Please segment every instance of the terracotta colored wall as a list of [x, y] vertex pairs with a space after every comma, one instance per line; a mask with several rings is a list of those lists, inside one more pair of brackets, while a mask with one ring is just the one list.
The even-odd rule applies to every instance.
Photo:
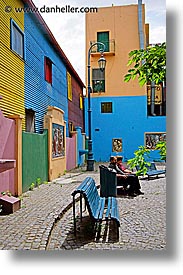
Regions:
[[[130, 96], [145, 95], [146, 91], [145, 87], [140, 88], [137, 81], [132, 81], [128, 83], [124, 83], [124, 75], [127, 74], [128, 69], [127, 65], [128, 61], [128, 53], [132, 50], [140, 48], [139, 42], [138, 19], [138, 5], [129, 5], [125, 6], [115, 6], [111, 7], [99, 8], [97, 13], [86, 14], [86, 59], [87, 61], [88, 50], [90, 46], [90, 41], [97, 41], [97, 32], [109, 31], [109, 39], [115, 39], [115, 54], [111, 56], [111, 53], [105, 53], [104, 55], [107, 61], [105, 73], [105, 93], [101, 93], [102, 96]], [[97, 53], [91, 54], [91, 68], [99, 68], [97, 63], [100, 55]], [[145, 14], [144, 5], [142, 5], [143, 11], [144, 34], [145, 36]], [[98, 94], [92, 94], [93, 98], [99, 96]], [[92, 75], [92, 69], [91, 72]]]
[[[123, 156], [125, 161], [134, 157], [134, 152], [139, 146], [144, 144], [144, 133], [149, 132], [166, 132], [166, 117], [161, 117], [157, 116], [149, 117], [147, 113], [147, 96], [146, 85], [142, 89], [138, 84], [137, 80], [124, 83], [124, 75], [127, 74], [130, 67], [127, 66], [129, 53], [133, 50], [142, 48], [141, 42], [144, 42], [144, 48], [149, 39], [148, 26], [145, 22], [145, 6], [143, 3], [141, 15], [141, 6], [136, 5], [116, 6], [107, 7], [103, 8], [99, 8], [97, 13], [90, 13], [86, 14], [86, 71], [87, 69], [88, 52], [91, 42], [97, 41], [97, 32], [109, 32], [109, 40], [115, 40], [115, 51], [111, 48], [104, 55], [107, 61], [105, 71], [105, 92], [93, 93], [91, 95], [92, 116], [91, 117], [94, 160], [99, 161], [109, 161], [110, 156], [114, 154], [112, 143], [114, 139], [119, 138], [122, 142], [122, 147], [121, 151], [115, 153]], [[92, 68], [98, 68], [98, 61], [100, 54], [95, 47], [95, 52], [91, 53], [91, 85], [92, 83]], [[102, 112], [102, 104], [106, 102], [110, 102], [113, 109], [109, 112]], [[88, 129], [88, 115], [86, 111], [86, 133]], [[139, 22], [142, 22], [143, 36], [139, 29]], [[86, 102], [85, 110], [88, 110], [88, 101], [86, 97], [85, 104]], [[152, 161], [158, 158], [154, 155], [152, 155]], [[145, 39], [139, 39], [143, 37]], [[86, 75], [87, 78], [87, 70]]]

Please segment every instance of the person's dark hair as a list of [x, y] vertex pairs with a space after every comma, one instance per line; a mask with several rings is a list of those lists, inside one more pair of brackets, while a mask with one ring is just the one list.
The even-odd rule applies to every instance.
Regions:
[[122, 161], [123, 157], [119, 156], [117, 156], [117, 161]]
[[111, 156], [110, 158], [110, 162], [114, 160], [114, 156]]

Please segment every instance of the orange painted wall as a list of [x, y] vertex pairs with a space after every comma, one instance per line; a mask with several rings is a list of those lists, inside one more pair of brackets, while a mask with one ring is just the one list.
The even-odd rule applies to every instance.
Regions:
[[[128, 59], [128, 53], [132, 50], [140, 48], [138, 25], [138, 5], [129, 5], [125, 6], [110, 6], [112, 7], [99, 8], [97, 13], [90, 13], [86, 14], [86, 61], [88, 57], [88, 50], [90, 46], [90, 41], [97, 41], [97, 32], [109, 31], [109, 39], [115, 39], [115, 55], [110, 55], [109, 53], [105, 53], [104, 55], [107, 61], [105, 75], [105, 93], [101, 93], [101, 96], [135, 96], [146, 95], [146, 90], [145, 85], [142, 89], [138, 84], [137, 80], [124, 83], [124, 75], [127, 74], [129, 67], [127, 67]], [[92, 74], [92, 68], [98, 68], [98, 64], [99, 54], [91, 54], [91, 76]], [[145, 41], [146, 41], [145, 18], [145, 8], [143, 4], [142, 8], [143, 12], [143, 20]], [[100, 95], [95, 93], [91, 96], [96, 97]], [[87, 82], [87, 70], [86, 72], [86, 84]]]

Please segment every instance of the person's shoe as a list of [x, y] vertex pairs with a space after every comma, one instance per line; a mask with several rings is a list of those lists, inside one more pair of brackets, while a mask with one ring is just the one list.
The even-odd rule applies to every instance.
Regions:
[[129, 192], [128, 195], [128, 196], [135, 197], [136, 197], [137, 194], [133, 192]]
[[136, 193], [134, 194], [140, 195], [144, 195], [144, 193], [139, 190], [134, 192]]

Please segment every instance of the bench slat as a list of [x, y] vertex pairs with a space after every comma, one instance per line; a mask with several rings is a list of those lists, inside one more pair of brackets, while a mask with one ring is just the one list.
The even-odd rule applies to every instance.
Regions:
[[109, 217], [111, 213], [111, 199], [113, 198], [109, 197], [108, 198], [108, 203], [106, 213], [106, 219], [109, 219]]
[[77, 193], [81, 192], [82, 190], [84, 192], [88, 186], [88, 183], [91, 182], [91, 178], [89, 177], [87, 177], [76, 189], [72, 194], [73, 196]]
[[100, 220], [102, 220], [103, 212], [104, 212], [105, 202], [105, 198], [100, 198], [99, 205], [98, 203], [98, 208], [96, 209], [95, 218], [95, 219]]
[[87, 189], [93, 186], [91, 185], [94, 184], [93, 179], [89, 177], [87, 179], [87, 183], [86, 184], [83, 188], [83, 190], [82, 188], [83, 192], [88, 192], [86, 191], [90, 189]]
[[83, 193], [87, 203], [87, 206], [91, 216], [94, 218], [95, 216], [96, 210], [97, 212], [98, 205], [100, 198], [98, 194], [97, 188], [96, 188], [94, 180], [92, 179], [91, 183], [89, 184], [91, 184], [86, 191], [86, 192]]
[[[151, 162], [149, 167], [148, 165], [146, 166], [148, 170], [146, 173], [146, 174], [148, 177], [149, 178], [150, 176], [154, 176], [158, 175], [157, 176], [162, 174], [166, 174], [166, 170], [157, 170], [157, 168], [154, 162]], [[139, 166], [136, 166], [137, 171], [139, 170]]]
[[111, 219], [117, 220], [116, 221], [119, 227], [120, 225], [120, 220], [119, 213], [117, 205], [117, 201], [116, 198], [112, 197], [111, 201], [112, 205], [111, 210]]
[[147, 175], [156, 175], [163, 174], [167, 171], [163, 170], [154, 170], [156, 171], [152, 170], [150, 171], [149, 172], [148, 170]]

